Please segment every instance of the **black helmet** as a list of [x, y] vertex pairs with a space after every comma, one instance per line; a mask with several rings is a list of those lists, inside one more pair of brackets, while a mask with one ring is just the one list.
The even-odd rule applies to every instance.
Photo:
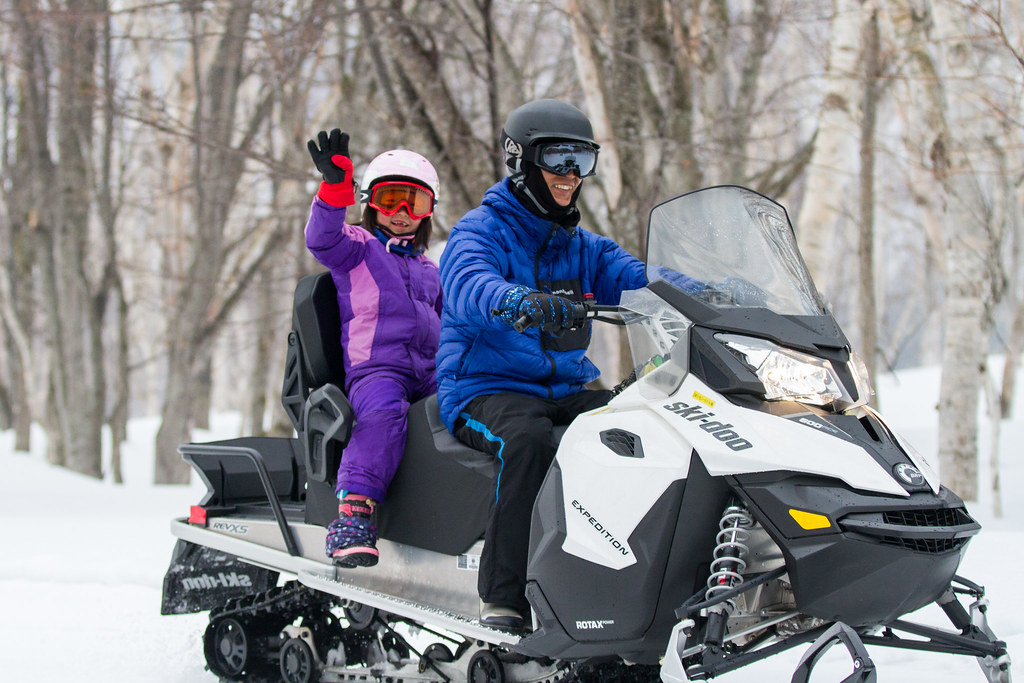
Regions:
[[559, 142], [569, 142], [580, 143], [592, 149], [592, 156], [585, 163], [589, 168], [582, 165], [573, 157], [570, 162], [583, 178], [594, 173], [599, 145], [594, 141], [592, 125], [584, 113], [569, 103], [552, 99], [542, 99], [523, 104], [509, 114], [502, 130], [500, 142], [508, 168], [515, 174], [523, 172], [521, 161], [527, 161], [562, 175], [567, 173], [566, 167], [549, 167], [540, 159], [540, 147], [542, 143]]

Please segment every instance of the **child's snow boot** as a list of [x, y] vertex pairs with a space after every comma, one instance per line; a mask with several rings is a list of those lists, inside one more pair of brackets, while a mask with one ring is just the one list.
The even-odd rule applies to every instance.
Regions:
[[372, 517], [375, 502], [365, 496], [354, 494], [346, 494], [339, 504], [339, 519], [330, 522], [326, 539], [326, 554], [333, 559], [334, 564], [343, 567], [372, 566], [378, 563], [379, 553], [375, 546], [378, 536]]

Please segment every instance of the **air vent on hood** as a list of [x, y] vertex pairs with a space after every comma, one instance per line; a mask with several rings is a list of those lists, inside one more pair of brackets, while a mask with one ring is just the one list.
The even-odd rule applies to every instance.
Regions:
[[642, 458], [644, 457], [642, 445], [639, 436], [622, 429], [603, 430], [600, 434], [601, 442], [616, 454], [625, 457]]

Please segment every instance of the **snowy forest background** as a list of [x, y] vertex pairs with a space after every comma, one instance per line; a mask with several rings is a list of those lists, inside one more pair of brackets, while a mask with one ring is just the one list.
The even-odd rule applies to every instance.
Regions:
[[[992, 486], [999, 515], [998, 466], [985, 482], [978, 478], [978, 403], [994, 416], [1009, 415], [1024, 335], [1024, 101], [1024, 3], [1019, 0], [196, 0], [0, 0], [0, 429], [13, 431], [16, 451], [31, 451], [32, 423], [43, 427], [48, 461], [90, 476], [120, 481], [128, 418], [156, 415], [154, 483], [186, 483], [190, 476], [175, 447], [207, 424], [212, 410], [241, 412], [243, 434], [290, 430], [279, 399], [294, 283], [318, 267], [303, 247], [302, 229], [317, 182], [304, 142], [322, 128], [350, 131], [357, 174], [376, 153], [394, 147], [415, 148], [434, 162], [443, 178], [437, 239], [504, 173], [495, 141], [506, 114], [524, 101], [549, 96], [576, 103], [591, 117], [602, 149], [598, 176], [587, 181], [583, 199], [584, 227], [610, 235], [643, 259], [647, 211], [661, 200], [711, 184], [736, 183], [765, 193], [787, 206], [815, 281], [873, 373], [922, 364], [942, 365], [937, 443], [945, 483], [970, 501]], [[610, 385], [620, 380], [616, 344], [602, 343], [596, 351]], [[109, 467], [101, 458], [104, 433], [113, 436]], [[1006, 359], [1006, 368], [985, 368], [990, 351]]]

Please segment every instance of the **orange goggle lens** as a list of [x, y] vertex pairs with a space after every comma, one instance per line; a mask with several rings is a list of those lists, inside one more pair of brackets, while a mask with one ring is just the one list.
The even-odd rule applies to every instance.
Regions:
[[379, 183], [373, 187], [368, 204], [386, 216], [393, 216], [403, 205], [412, 220], [422, 219], [432, 214], [434, 199], [433, 194], [425, 188], [405, 182], [393, 181]]

